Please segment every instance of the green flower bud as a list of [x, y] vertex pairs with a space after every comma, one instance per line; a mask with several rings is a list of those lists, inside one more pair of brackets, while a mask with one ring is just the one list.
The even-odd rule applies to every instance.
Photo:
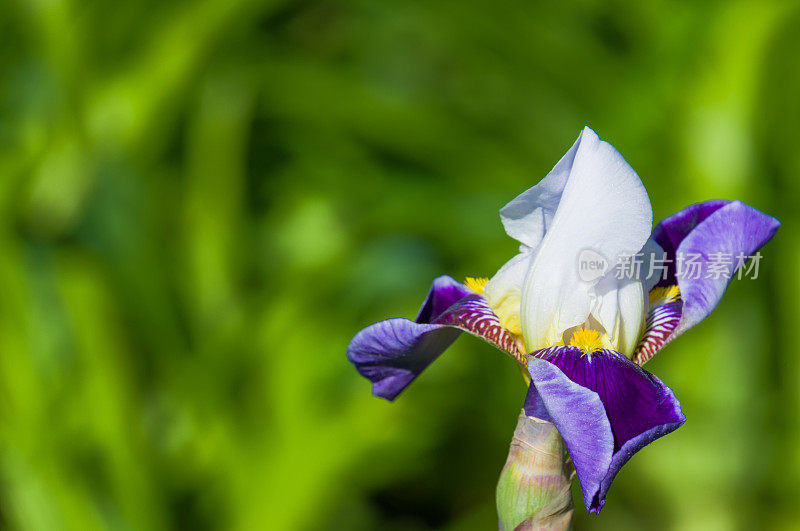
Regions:
[[497, 508], [501, 531], [563, 530], [570, 529], [573, 511], [571, 484], [574, 471], [563, 441], [553, 424], [533, 417], [526, 417], [522, 411], [511, 444], [507, 461], [502, 471], [497, 488]]

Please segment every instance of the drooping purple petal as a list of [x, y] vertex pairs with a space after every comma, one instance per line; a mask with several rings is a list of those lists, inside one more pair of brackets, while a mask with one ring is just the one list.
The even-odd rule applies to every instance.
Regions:
[[390, 319], [376, 323], [360, 331], [348, 345], [347, 356], [361, 374], [373, 383], [372, 392], [376, 396], [392, 400], [404, 389], [464, 331], [482, 338], [519, 360], [524, 359], [512, 334], [503, 328], [483, 297], [470, 290], [450, 277], [443, 276], [435, 279], [415, 321], [399, 318]]
[[[653, 238], [667, 253], [668, 257], [673, 260], [668, 278], [659, 285], [678, 284], [683, 305], [680, 323], [671, 338], [675, 337], [698, 323], [710, 314], [720, 301], [735, 272], [736, 267], [741, 257], [751, 256], [774, 236], [780, 225], [777, 220], [739, 201], [713, 200], [691, 206], [661, 221], [654, 229]], [[725, 268], [724, 263], [730, 260], [730, 267]], [[678, 262], [682, 262], [682, 268], [677, 268]]]
[[[524, 405], [525, 414], [553, 422], [564, 440], [576, 470], [587, 509], [592, 511], [595, 497], [600, 490], [600, 486], [610, 467], [614, 451], [614, 438], [605, 408], [598, 394], [572, 381], [555, 365], [543, 359], [531, 358], [528, 365], [528, 369], [531, 376], [531, 383]], [[547, 415], [541, 414], [542, 409]]]
[[603, 506], [608, 488], [621, 467], [639, 450], [651, 442], [679, 427], [685, 420], [679, 403], [670, 389], [657, 378], [615, 351], [601, 350], [588, 354], [575, 347], [563, 346], [549, 348], [532, 353], [528, 367], [533, 381], [525, 405], [526, 415], [544, 408], [562, 436], [573, 460], [583, 493], [584, 502], [589, 512], [598, 513]]
[[353, 339], [347, 349], [348, 360], [355, 365], [359, 373], [373, 383], [372, 394], [392, 401], [403, 390], [460, 335], [460, 330], [439, 325], [416, 323], [406, 319], [396, 318], [376, 323], [360, 331]]

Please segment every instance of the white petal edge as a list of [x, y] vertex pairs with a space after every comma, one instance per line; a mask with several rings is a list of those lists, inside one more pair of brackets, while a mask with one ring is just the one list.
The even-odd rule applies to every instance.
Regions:
[[580, 135], [574, 144], [545, 177], [538, 183], [519, 195], [499, 210], [501, 219], [507, 234], [529, 248], [537, 248], [551, 223], [559, 204], [571, 170], [581, 139]]

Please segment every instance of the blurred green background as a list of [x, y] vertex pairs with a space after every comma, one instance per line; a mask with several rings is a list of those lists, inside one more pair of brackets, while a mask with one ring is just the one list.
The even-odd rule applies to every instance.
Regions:
[[734, 282], [718, 312], [647, 365], [675, 390], [689, 419], [684, 427], [640, 452], [621, 472], [600, 517], [589, 517], [577, 498], [575, 529], [800, 529], [800, 364], [797, 357], [800, 170], [800, 4], [796, 2], [437, 2], [186, 0], [17, 0], [0, 5], [0, 527], [14, 529], [496, 530], [494, 491], [525, 391], [514, 363], [481, 341], [463, 337], [392, 405], [376, 398], [344, 357], [346, 344], [359, 328], [388, 316], [413, 316], [434, 275], [491, 276], [517, 249], [499, 223], [497, 209], [545, 175], [587, 124], [620, 149], [649, 189], [656, 220], [705, 198], [739, 198], [780, 219], [784, 227], [765, 249], [758, 280]]

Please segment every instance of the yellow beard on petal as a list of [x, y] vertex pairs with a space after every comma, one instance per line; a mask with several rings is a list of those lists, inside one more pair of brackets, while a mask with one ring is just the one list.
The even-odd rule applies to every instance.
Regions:
[[604, 342], [599, 331], [591, 329], [582, 328], [574, 332], [570, 341], [570, 345], [578, 348], [587, 353], [590, 353], [604, 348]]
[[554, 342], [552, 346], [565, 345], [569, 345], [578, 348], [584, 352], [589, 353], [602, 349], [619, 350], [619, 346], [612, 340], [613, 336], [609, 334], [598, 320], [594, 316], [590, 314], [586, 321], [582, 324], [568, 329], [563, 332], [560, 341]]
[[476, 277], [478, 278], [470, 277], [465, 277], [465, 285], [470, 289], [479, 294], [483, 295], [484, 293], [485, 286], [489, 279], [484, 277]]
[[673, 286], [662, 287], [664, 286], [654, 288], [650, 291], [648, 296], [649, 302], [649, 306], [651, 307], [662, 304], [673, 302], [680, 297], [680, 292], [677, 285], [671, 285]]

